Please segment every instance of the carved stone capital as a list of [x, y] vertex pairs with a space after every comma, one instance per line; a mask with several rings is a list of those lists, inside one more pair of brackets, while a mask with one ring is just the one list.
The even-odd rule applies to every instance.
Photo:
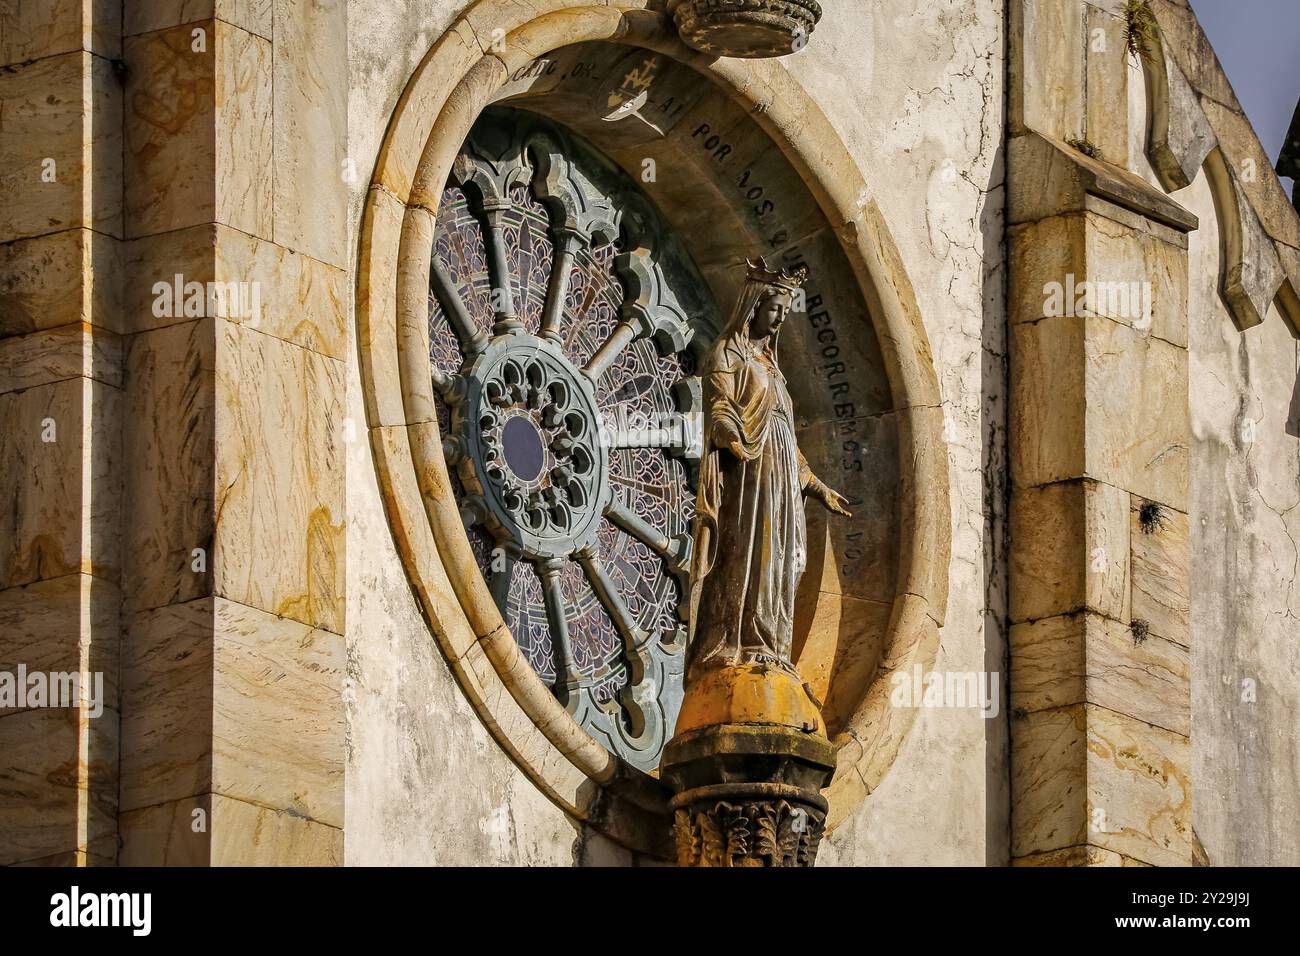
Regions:
[[679, 866], [688, 867], [807, 867], [813, 865], [824, 827], [826, 804], [824, 799], [787, 785], [766, 783], [717, 785], [684, 792], [673, 799], [674, 827]]
[[774, 866], [812, 866], [825, 825], [827, 802], [820, 792], [834, 774], [836, 748], [820, 733], [772, 723], [719, 724], [676, 735], [664, 751], [663, 776], [677, 792], [671, 803], [679, 865], [697, 867]]

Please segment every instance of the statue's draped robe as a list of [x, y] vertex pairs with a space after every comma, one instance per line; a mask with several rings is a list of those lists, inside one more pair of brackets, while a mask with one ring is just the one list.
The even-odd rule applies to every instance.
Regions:
[[[696, 548], [692, 571], [693, 629], [688, 655], [688, 672], [734, 664], [759, 663], [792, 669], [791, 652], [795, 592], [806, 561], [806, 530], [802, 491], [811, 476], [796, 444], [791, 401], [768, 339], [757, 343], [749, 338], [749, 320], [756, 302], [741, 304], [742, 314], [712, 350], [702, 370], [706, 452], [701, 469], [697, 502]], [[739, 456], [726, 447], [727, 440], [739, 436]]]

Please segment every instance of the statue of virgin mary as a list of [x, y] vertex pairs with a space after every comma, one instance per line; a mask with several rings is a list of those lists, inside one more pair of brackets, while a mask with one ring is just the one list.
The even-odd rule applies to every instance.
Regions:
[[726, 327], [708, 355], [701, 370], [704, 411], [704, 457], [700, 473], [691, 582], [691, 635], [687, 653], [687, 683], [707, 669], [758, 663], [795, 674], [791, 659], [795, 593], [807, 559], [804, 496], [814, 497], [834, 513], [849, 516], [844, 498], [815, 477], [797, 446], [791, 400], [777, 360], [777, 338], [807, 270], [772, 272], [762, 259], [750, 261], [746, 284]]

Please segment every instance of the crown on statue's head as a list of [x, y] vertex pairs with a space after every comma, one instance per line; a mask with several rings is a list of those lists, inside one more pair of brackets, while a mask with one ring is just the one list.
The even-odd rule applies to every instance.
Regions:
[[792, 269], [772, 270], [763, 258], [747, 259], [748, 272], [747, 276], [748, 280], [792, 292], [802, 286], [808, 275], [809, 270], [806, 265], [799, 265]]

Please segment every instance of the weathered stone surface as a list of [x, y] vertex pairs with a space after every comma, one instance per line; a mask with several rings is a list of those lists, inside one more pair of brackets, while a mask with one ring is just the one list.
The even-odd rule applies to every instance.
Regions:
[[1095, 200], [1087, 213], [1056, 216], [1012, 227], [1010, 231], [1011, 285], [1011, 322], [1024, 322], [1052, 316], [1093, 314], [1110, 318], [1185, 348], [1186, 344], [1187, 273], [1184, 235], [1102, 200]]
[[118, 240], [86, 228], [77, 228], [0, 245], [0, 336], [18, 335], [77, 322], [93, 324], [116, 332], [126, 331], [120, 301], [120, 245]]
[[1029, 621], [1088, 608], [1116, 620], [1127, 621], [1129, 606], [1129, 495], [1125, 492], [1103, 483], [1085, 480], [1060, 482], [1040, 487], [1014, 489], [1012, 496], [1011, 533], [1016, 545], [1011, 557], [1012, 580], [1010, 610], [1012, 621]]
[[1086, 213], [1069, 213], [1011, 228], [1011, 321], [1018, 323], [1062, 315], [1101, 315], [1179, 346], [1187, 346], [1187, 238], [1178, 232], [1102, 200], [1094, 200]]
[[[272, 44], [265, 38], [215, 19], [213, 26], [216, 64], [213, 79], [215, 114], [215, 220], [266, 240], [273, 237], [273, 161], [277, 154], [273, 134], [273, 93]], [[317, 148], [323, 148], [324, 142], [316, 142]]]
[[1010, 386], [1009, 443], [1012, 477], [1018, 488], [1074, 478], [1086, 473], [1087, 377], [1084, 356], [1086, 319], [1079, 317], [1057, 317], [1012, 325], [1010, 340], [1011, 363]]
[[41, 235], [81, 226], [92, 227], [109, 236], [122, 235], [122, 149], [122, 97], [107, 61], [80, 50], [44, 58], [0, 72], [0, 111], [4, 116], [0, 147], [0, 241]]
[[1178, 644], [1190, 647], [1190, 549], [1188, 515], [1166, 508], [1155, 509], [1139, 498], [1132, 502], [1130, 539], [1131, 545], [1132, 619], [1146, 621], [1152, 633]]
[[342, 637], [217, 598], [163, 608], [136, 616], [129, 626], [124, 649], [124, 702], [122, 772], [122, 806], [128, 810], [211, 791], [342, 827], [343, 714], [339, 692], [344, 668]]
[[[1193, 805], [1196, 829], [1214, 866], [1276, 865], [1300, 858], [1292, 768], [1300, 764], [1300, 743], [1295, 734], [1295, 689], [1277, 678], [1300, 667], [1300, 645], [1289, 639], [1291, 621], [1300, 608], [1296, 585], [1295, 542], [1300, 540], [1300, 475], [1295, 466], [1297, 424], [1293, 395], [1300, 370], [1295, 336], [1275, 307], [1258, 327], [1239, 333], [1218, 292], [1219, 239], [1217, 218], [1202, 212], [1203, 229], [1190, 236], [1192, 423], [1197, 442], [1193, 447], [1189, 525], [1191, 566], [1190, 617], [1193, 670]], [[1195, 210], [1213, 210], [1214, 200], [1204, 175], [1189, 190], [1185, 201]]]
[[1047, 867], [1075, 866], [1138, 867], [1149, 865], [1106, 849], [1090, 844], [1085, 844], [1059, 850], [1044, 852], [1016, 858], [1011, 861], [1012, 866]]
[[[359, 270], [361, 274], [356, 292], [357, 338], [369, 346], [361, 350], [359, 377], [368, 382], [400, 381], [396, 321], [396, 276], [397, 242], [405, 209], [386, 189], [372, 188], [367, 194], [371, 198], [361, 230], [361, 246], [359, 254]], [[370, 427], [398, 426], [406, 422], [400, 390], [366, 388], [364, 417]]]
[[[1013, 398], [1011, 420], [1013, 474], [1018, 486], [1041, 484], [1084, 475], [1179, 509], [1185, 508], [1187, 497], [1188, 422], [1186, 393], [1187, 357], [1185, 350], [1106, 318], [1059, 317], [1013, 327]], [[1130, 400], [1116, 403], [1119, 394]]]
[[1031, 131], [1014, 137], [1008, 144], [1008, 169], [1020, 184], [1008, 194], [1007, 221], [1014, 224], [1087, 209], [1092, 199], [1101, 199], [1107, 203], [1127, 209], [1181, 231], [1197, 228], [1197, 219], [1157, 187], [1124, 168], [1087, 155], [1081, 149]]
[[1009, 321], [1013, 323], [1030, 322], [1047, 317], [1050, 294], [1054, 284], [1061, 285], [1063, 294], [1069, 276], [1074, 276], [1077, 283], [1085, 281], [1089, 276], [1086, 243], [1087, 216], [1079, 213], [1070, 213], [1015, 225], [1008, 230], [1009, 282]]
[[1239, 111], [1228, 108], [1211, 98], [1202, 97], [1201, 104], [1210, 125], [1215, 131], [1225, 158], [1235, 174], [1235, 178], [1266, 234], [1273, 239], [1295, 247], [1300, 246], [1300, 218], [1278, 177], [1272, 173], [1273, 161], [1261, 144], [1248, 119]]
[[0, 339], [0, 394], [76, 378], [92, 379], [115, 388], [121, 387], [121, 338], [117, 334], [80, 323]]
[[116, 819], [117, 712], [109, 708], [93, 720], [74, 709], [45, 707], [0, 717], [0, 748], [6, 756], [0, 767], [0, 790], [6, 797], [0, 804], [0, 865], [44, 858], [57, 853], [89, 853], [110, 859], [116, 854]]
[[301, 0], [276, 0], [274, 6], [275, 34], [273, 128], [274, 206], [273, 237], [277, 243], [335, 267], [345, 267], [349, 260], [347, 208], [349, 181], [362, 178], [347, 150], [347, 84], [331, 77], [334, 65], [347, 59], [347, 4], [340, 0], [324, 3]]
[[1146, 61], [1144, 73], [1148, 96], [1149, 132], [1146, 137], [1145, 151], [1165, 188], [1170, 191], [1185, 188], [1196, 178], [1207, 155], [1219, 142], [1205, 114], [1200, 101], [1175, 59], [1164, 47], [1164, 40], [1159, 40]]
[[1087, 759], [1084, 705], [1029, 713], [1023, 716], [1012, 715], [1011, 740], [1012, 764], [1011, 796], [1012, 800], [1012, 826], [1011, 857], [1016, 858], [1082, 844], [1087, 840], [1088, 820], [1086, 765]]
[[216, 714], [214, 704], [214, 649], [218, 639], [213, 599], [207, 598], [142, 612], [124, 619], [122, 646], [121, 808], [123, 813], [176, 798], [203, 793], [213, 787], [213, 755]]
[[814, 695], [824, 704], [822, 711], [828, 734], [833, 737], [842, 730], [860, 702], [876, 672], [885, 642], [891, 608], [890, 604], [854, 598], [832, 593], [818, 592], [815, 597], [802, 595], [795, 621], [795, 648], [796, 664], [802, 678], [812, 687]]
[[1191, 9], [1185, 0], [1153, 0], [1151, 5], [1163, 37], [1166, 51], [1182, 70], [1192, 88], [1200, 95], [1209, 97], [1239, 112], [1240, 106], [1227, 76], [1214, 50]]
[[1117, 104], [1127, 104], [1130, 73], [1127, 68], [1126, 25], [1122, 10], [1114, 11], [1087, 4], [1082, 10], [1085, 39], [1085, 79], [1086, 139], [1098, 149], [1102, 158], [1119, 166], [1126, 166], [1129, 134], [1129, 118], [1126, 109], [1117, 108]]
[[1010, 634], [1011, 669], [1009, 698], [1013, 711], [1038, 711], [1080, 703], [1095, 704], [1186, 736], [1190, 731], [1190, 663], [1186, 648], [1152, 635], [1138, 640], [1128, 625], [1086, 612], [1013, 625]]
[[212, 563], [214, 592], [230, 599], [337, 633], [343, 633], [343, 477], [341, 463], [344, 430], [342, 370], [337, 362], [248, 328], [217, 320], [215, 441], [217, 449], [214, 508], [217, 516]]
[[[303, 254], [218, 223], [209, 223], [129, 241], [123, 254], [132, 276], [123, 302], [130, 329], [143, 331], [194, 320], [187, 303], [205, 301], [209, 283], [219, 283], [224, 291], [234, 286], [237, 298], [224, 303], [214, 296], [207, 305], [197, 306], [207, 318], [224, 318], [336, 359], [345, 356], [347, 281], [345, 272]], [[205, 296], [192, 299], [186, 283], [199, 282]], [[182, 296], [174, 294], [177, 274], [181, 277]]]
[[803, 587], [880, 602], [891, 601], [897, 588], [897, 566], [890, 548], [900, 533], [901, 510], [893, 500], [899, 478], [897, 415], [891, 414], [873, 418], [857, 418], [806, 427], [797, 431], [800, 447], [818, 477], [847, 498], [855, 517], [832, 519], [815, 503], [805, 508], [808, 533], [808, 554]]
[[1081, 137], [1084, 129], [1085, 44], [1083, 11], [1075, 0], [1010, 0], [1008, 8], [1010, 21], [1010, 112], [1013, 133], [1027, 127], [1061, 140]]
[[1182, 348], [1187, 346], [1187, 301], [1188, 289], [1186, 239], [1182, 233], [1116, 207], [1109, 207], [1106, 215], [1087, 213], [1084, 241], [1088, 280], [1095, 284], [1090, 302], [1090, 311], [1130, 326], [1139, 334], [1149, 334]]
[[[89, 697], [92, 708], [98, 702], [115, 711], [118, 702], [119, 618], [120, 595], [115, 583], [85, 574], [73, 574], [0, 591], [0, 673], [16, 675], [19, 665], [25, 666], [27, 673], [86, 673], [91, 683], [83, 685], [82, 697]], [[0, 716], [16, 713], [29, 707], [0, 707]], [[102, 687], [102, 697], [95, 701], [96, 686]], [[96, 684], [96, 673], [103, 684]]]
[[[124, 107], [125, 225], [127, 236], [136, 237], [174, 230], [214, 220], [216, 208], [216, 155], [213, 145], [215, 125], [215, 21], [205, 21], [126, 38], [123, 44], [123, 57], [133, 81]], [[200, 35], [206, 52], [194, 51]]]
[[132, 336], [126, 358], [127, 394], [122, 443], [133, 466], [124, 497], [126, 520], [121, 523], [124, 545], [123, 606], [126, 613], [182, 602], [210, 594], [215, 557], [213, 535], [215, 488], [215, 408], [212, 391], [216, 353], [214, 320], [204, 318]]
[[0, 589], [82, 571], [111, 579], [118, 573], [120, 552], [116, 521], [121, 496], [120, 445], [117, 436], [120, 394], [115, 388], [81, 378], [72, 379], [0, 395], [0, 460], [7, 464], [0, 472], [0, 499], [11, 504], [0, 511]]
[[1219, 232], [1223, 249], [1219, 264], [1220, 288], [1238, 329], [1243, 331], [1258, 325], [1262, 322], [1285, 278], [1285, 274], [1274, 244], [1262, 225], [1241, 182], [1240, 177], [1221, 149], [1215, 149], [1208, 158], [1206, 168], [1220, 215]]
[[0, 6], [0, 65], [8, 66], [78, 50], [85, 50], [111, 60], [120, 53], [119, 27], [122, 15], [122, 0], [50, 0], [37, 4], [11, 0]]
[[132, 75], [133, 92], [127, 98], [125, 121], [127, 175], [125, 197], [128, 234], [137, 237], [217, 221], [262, 238], [271, 238], [272, 191], [271, 50], [269, 41], [219, 20], [209, 20], [127, 38], [122, 52]]
[[146, 3], [127, 1], [123, 7], [122, 33], [127, 36], [159, 30], [179, 25], [217, 18], [268, 39], [273, 35], [272, 11], [275, 0], [150, 0]]
[[1112, 712], [1105, 708], [1088, 706], [1088, 777], [1091, 842], [1139, 861], [1162, 866], [1188, 866], [1192, 859], [1191, 796], [1191, 749], [1188, 738]]
[[1191, 857], [1190, 747], [1187, 738], [1091, 704], [1083, 704], [1030, 713], [1012, 721], [1013, 858], [1089, 843], [1155, 865], [1190, 865]]
[[200, 796], [173, 801], [125, 813], [121, 816], [121, 865], [214, 866], [268, 866], [272, 865], [337, 866], [343, 863], [343, 830], [321, 824], [288, 811], [260, 806], [209, 792]]

